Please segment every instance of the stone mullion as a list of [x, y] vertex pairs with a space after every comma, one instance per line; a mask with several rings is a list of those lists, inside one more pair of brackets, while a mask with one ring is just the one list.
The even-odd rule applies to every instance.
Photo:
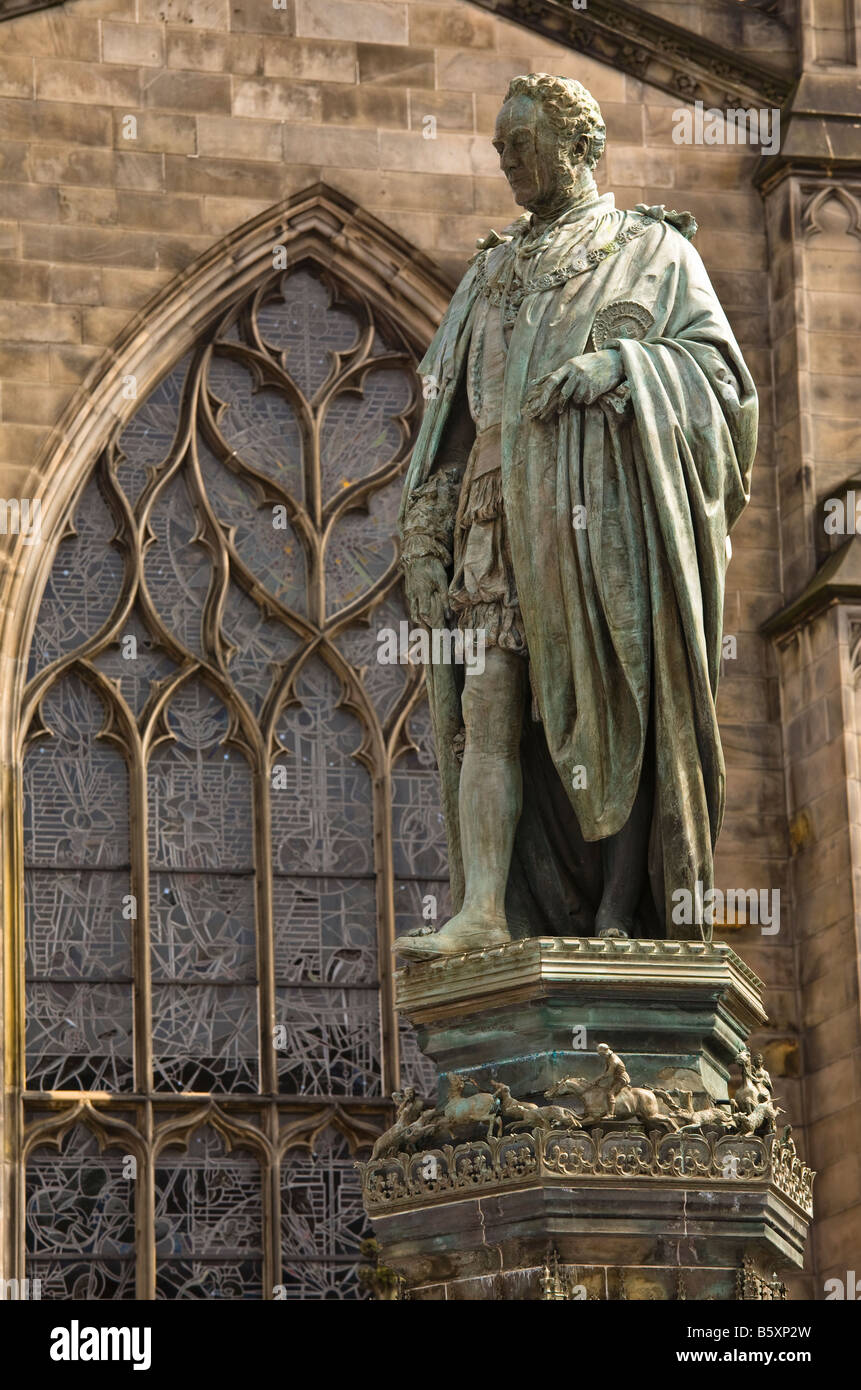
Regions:
[[134, 1028], [134, 1084], [136, 1092], [149, 1096], [153, 1086], [152, 1019], [152, 991], [150, 945], [147, 768], [143, 746], [136, 734], [127, 752], [129, 763], [130, 821], [130, 889], [135, 905], [132, 933]]
[[261, 748], [255, 776], [256, 784], [254, 799], [255, 831], [255, 889], [258, 985], [258, 1002], [260, 1065], [260, 1090], [270, 1095], [277, 1093], [277, 1072], [274, 1042], [274, 1030], [276, 1019], [273, 888], [272, 873], [270, 760], [268, 750]]
[[146, 1161], [136, 1183], [136, 1296], [138, 1300], [147, 1301], [154, 1300], [156, 1295], [155, 1213], [155, 1190], [154, 1177], [155, 1163], [153, 1142], [154, 1122], [152, 1102], [148, 1099], [144, 1105], [144, 1130]]
[[[261, 1208], [262, 1230], [262, 1284], [261, 1297], [264, 1302], [272, 1299], [274, 1286], [279, 1281], [275, 1274], [280, 1265], [278, 1258], [278, 1212], [277, 1195], [273, 1187], [273, 1177], [277, 1172], [277, 1166], [270, 1153], [264, 1160], [260, 1160], [261, 1174]], [[263, 1122], [265, 1127], [269, 1130], [268, 1113]], [[266, 1111], [271, 1112], [272, 1107], [268, 1106]]]
[[15, 1159], [14, 1168], [9, 1164], [8, 1188], [4, 1178], [4, 1198], [8, 1190], [10, 1219], [7, 1227], [4, 1254], [8, 1259], [8, 1265], [3, 1263], [3, 1277], [23, 1279], [26, 1275], [26, 1161], [24, 1156], [23, 1139], [25, 1127], [24, 1105], [19, 1092], [18, 1096], [8, 1095], [7, 1118], [10, 1132], [9, 1138], [15, 1142]]
[[135, 735], [129, 751], [130, 827], [130, 889], [136, 908], [132, 931], [133, 947], [133, 975], [134, 1061], [135, 1091], [148, 1097], [144, 1103], [144, 1123], [147, 1160], [136, 1184], [136, 1297], [142, 1300], [155, 1299], [155, 1220], [154, 1165], [152, 1159], [152, 1104], [149, 1098], [153, 1087], [152, 998], [149, 881], [147, 765], [142, 741]]
[[398, 720], [394, 735], [382, 739], [379, 757], [381, 770], [373, 779], [374, 817], [375, 824], [374, 843], [377, 883], [378, 941], [383, 1068], [383, 1095], [389, 1095], [400, 1086], [400, 1055], [398, 1017], [395, 1007], [394, 961], [392, 951], [395, 938], [393, 793], [392, 784], [395, 757], [394, 753], [399, 747], [401, 735], [417, 705], [425, 685], [422, 681], [414, 689], [405, 709]]
[[384, 1096], [400, 1086], [398, 1031], [394, 1002], [394, 987], [392, 954], [395, 932], [391, 759], [386, 750], [381, 768], [373, 776], [374, 854], [375, 858], [378, 946], [378, 971], [379, 975], [382, 1060], [382, 1086]]
[[319, 414], [312, 414], [309, 410], [310, 423], [303, 435], [303, 450], [305, 454], [304, 478], [307, 510], [311, 521], [312, 539], [312, 550], [308, 580], [308, 610], [311, 620], [319, 630], [323, 628], [326, 618], [325, 595], [325, 581], [323, 557], [322, 487]]
[[263, 1299], [267, 1302], [273, 1298], [275, 1287], [282, 1282], [280, 1216], [280, 1162], [278, 1152], [278, 1130], [279, 1124], [277, 1104], [271, 1101], [266, 1107], [264, 1125], [270, 1145], [270, 1156], [267, 1162], [262, 1191], [264, 1246]]
[[5, 1207], [13, 1218], [8, 1223], [0, 1250], [0, 1278], [23, 1278], [25, 1271], [25, 1170], [21, 1157], [24, 1120], [21, 1096], [26, 1086], [26, 1022], [23, 812], [23, 759], [19, 758], [15, 766], [3, 768], [2, 787], [2, 813], [4, 825], [11, 832], [3, 836], [3, 880], [6, 886], [3, 896], [4, 957], [0, 963], [3, 978], [2, 995], [3, 1028], [0, 1069], [3, 1073], [2, 1157], [0, 1171], [0, 1209]]

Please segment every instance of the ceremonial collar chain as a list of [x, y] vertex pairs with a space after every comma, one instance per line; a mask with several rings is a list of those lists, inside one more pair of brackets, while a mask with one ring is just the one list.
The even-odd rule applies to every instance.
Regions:
[[478, 266], [476, 280], [477, 292], [485, 296], [491, 304], [505, 303], [505, 322], [512, 323], [524, 299], [529, 295], [559, 287], [574, 276], [589, 271], [645, 232], [652, 219], [639, 214], [636, 222], [620, 231], [611, 241], [602, 246], [578, 253], [564, 265], [534, 277], [527, 283], [508, 288], [509, 275], [497, 273], [492, 279], [488, 279], [487, 268], [490, 249], [482, 253]]

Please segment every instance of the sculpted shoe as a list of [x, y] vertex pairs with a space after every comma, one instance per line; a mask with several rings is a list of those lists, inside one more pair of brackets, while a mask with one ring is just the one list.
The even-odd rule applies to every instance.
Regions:
[[600, 938], [625, 939], [634, 938], [637, 934], [637, 923], [635, 918], [603, 912], [599, 911], [596, 921], [596, 935]]
[[397, 938], [392, 949], [395, 955], [410, 961], [419, 961], [468, 953], [507, 943], [512, 939], [505, 919], [496, 919], [460, 913], [449, 921], [445, 926], [438, 930], [428, 927], [420, 927]]

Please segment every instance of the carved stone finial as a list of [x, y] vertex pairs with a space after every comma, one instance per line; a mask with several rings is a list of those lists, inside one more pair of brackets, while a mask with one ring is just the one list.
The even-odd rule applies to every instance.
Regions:
[[570, 1288], [568, 1278], [560, 1268], [558, 1252], [554, 1249], [544, 1267], [542, 1278], [542, 1301], [566, 1301], [570, 1299]]
[[764, 1277], [757, 1269], [751, 1256], [744, 1256], [737, 1275], [737, 1298], [741, 1301], [787, 1301], [787, 1286], [774, 1275], [770, 1280]]

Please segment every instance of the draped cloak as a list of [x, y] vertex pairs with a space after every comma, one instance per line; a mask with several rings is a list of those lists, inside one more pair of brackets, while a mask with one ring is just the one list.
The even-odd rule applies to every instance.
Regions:
[[[578, 269], [523, 297], [509, 343], [504, 374], [501, 486], [539, 724], [525, 713], [521, 753], [524, 793], [505, 901], [513, 935], [591, 935], [601, 890], [600, 841], [626, 825], [647, 758], [654, 780], [647, 882], [640, 911], [644, 935], [690, 935], [672, 924], [673, 892], [686, 888], [693, 902], [713, 884], [713, 851], [724, 811], [725, 773], [715, 708], [721, 654], [724, 586], [729, 532], [748, 500], [759, 410], [754, 384], [697, 252], [661, 211], [616, 211], [611, 194], [594, 205], [588, 219], [559, 227], [554, 263]], [[415, 491], [437, 470], [458, 461], [453, 441], [464, 425], [464, 375], [475, 305], [510, 256], [509, 238], [481, 252], [464, 275], [419, 370], [434, 385], [406, 478], [401, 520]], [[593, 347], [596, 315], [631, 300], [652, 320], [643, 337], [618, 339], [630, 400], [623, 416], [603, 406], [567, 406], [545, 423], [526, 416], [522, 408], [529, 384]], [[463, 877], [458, 806], [461, 668], [438, 665], [428, 668], [428, 690], [441, 780], [455, 911], [462, 903]], [[586, 526], [572, 524], [577, 505], [585, 507]]]

